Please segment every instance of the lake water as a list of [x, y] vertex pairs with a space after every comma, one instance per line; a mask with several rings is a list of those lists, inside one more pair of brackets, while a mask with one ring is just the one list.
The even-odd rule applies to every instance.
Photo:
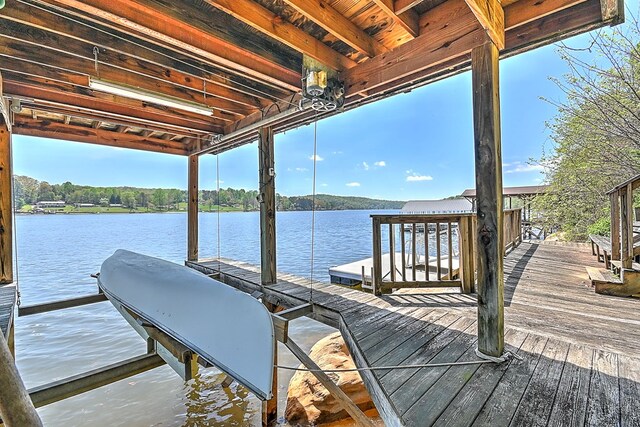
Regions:
[[[96, 284], [89, 274], [99, 271], [101, 263], [119, 247], [182, 263], [186, 253], [186, 214], [89, 214], [77, 215], [18, 216], [16, 220], [18, 252], [18, 275], [23, 304], [28, 305], [96, 292]], [[214, 369], [203, 370], [202, 377], [185, 384], [170, 368], [165, 366], [39, 409], [46, 426], [170, 426], [233, 425], [252, 426], [260, 424], [260, 403], [235, 383], [227, 390], [220, 388], [221, 375]], [[120, 361], [144, 353], [147, 346], [108, 302], [16, 319], [16, 354], [18, 367], [28, 388]], [[371, 256], [371, 220], [367, 211], [316, 212], [315, 260], [314, 279], [328, 281], [328, 267]], [[279, 212], [277, 216], [277, 251], [278, 271], [309, 277], [311, 245], [311, 212]], [[220, 256], [259, 264], [259, 213], [245, 213], [224, 213], [220, 215]], [[291, 334], [305, 350], [334, 330], [304, 317], [291, 323]], [[214, 213], [201, 213], [200, 218], [200, 257], [217, 257], [218, 216]], [[279, 414], [283, 413], [287, 386], [292, 373], [284, 371], [279, 374], [280, 398]], [[298, 365], [296, 359], [281, 346], [278, 362], [292, 366]]]

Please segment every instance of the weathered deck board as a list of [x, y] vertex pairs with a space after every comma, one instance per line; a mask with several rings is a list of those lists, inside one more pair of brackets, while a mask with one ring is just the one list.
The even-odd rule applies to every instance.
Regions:
[[13, 314], [16, 303], [16, 287], [13, 285], [6, 285], [4, 286], [0, 286], [0, 332], [3, 336], [7, 337], [9, 326], [13, 319]]
[[[505, 319], [507, 348], [523, 357], [501, 365], [478, 365], [372, 371], [362, 375], [388, 425], [489, 426], [531, 426], [640, 425], [637, 403], [640, 398], [640, 361], [636, 358], [640, 353], [640, 300], [610, 297], [596, 294], [591, 287], [584, 267], [597, 265], [587, 246], [540, 245], [524, 243], [512, 251], [505, 259]], [[314, 313], [315, 318], [339, 326], [359, 364], [373, 366], [403, 365], [474, 360], [477, 342], [476, 295], [425, 293], [419, 290], [408, 290], [379, 297], [330, 284], [314, 283], [313, 302], [320, 313]], [[254, 266], [226, 259], [221, 265], [223, 274], [235, 277], [244, 290], [261, 289], [265, 296], [289, 305], [308, 302], [310, 295], [310, 279], [280, 273], [278, 283], [264, 288], [259, 287], [259, 270]], [[217, 268], [217, 262], [204, 260], [190, 266], [210, 273]]]

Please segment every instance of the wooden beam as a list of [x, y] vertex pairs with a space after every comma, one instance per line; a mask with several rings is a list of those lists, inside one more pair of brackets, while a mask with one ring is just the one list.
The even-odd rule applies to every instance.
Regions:
[[503, 226], [502, 175], [499, 83], [499, 51], [493, 43], [488, 42], [472, 50], [473, 113], [477, 204], [477, 223], [478, 271], [477, 285], [478, 299], [478, 349], [481, 353], [496, 357], [502, 356], [504, 349], [504, 291]]
[[484, 42], [485, 35], [472, 13], [463, 0], [449, 0], [430, 11], [427, 20], [420, 26], [423, 30], [420, 36], [386, 53], [377, 56], [360, 64], [344, 73], [346, 95], [351, 97], [356, 94], [369, 91], [389, 82], [421, 71], [452, 59], [468, 55], [472, 48]]
[[124, 148], [178, 155], [188, 155], [187, 146], [183, 143], [140, 136], [128, 133], [124, 134], [119, 132], [76, 125], [65, 125], [64, 123], [45, 120], [34, 120], [27, 116], [16, 115], [14, 129], [15, 134], [80, 142]]
[[38, 415], [20, 376], [11, 352], [3, 335], [0, 333], [0, 387], [2, 391], [0, 394], [0, 423], [4, 422], [8, 426], [23, 426], [38, 427], [43, 425]]
[[261, 32], [296, 50], [309, 56], [336, 70], [341, 71], [355, 66], [355, 62], [337, 52], [313, 37], [252, 0], [204, 0], [209, 4], [217, 8]]
[[[22, 24], [0, 20], [0, 54], [16, 59], [55, 67], [64, 71], [85, 75], [83, 85], [88, 86], [88, 76], [98, 76], [102, 79], [128, 86], [140, 88], [149, 92], [210, 106], [219, 111], [216, 116], [236, 120], [259, 109], [258, 105], [248, 103], [252, 101], [245, 96], [239, 95], [240, 100], [223, 98], [207, 91], [204, 82], [152, 64], [146, 64], [106, 50], [98, 56], [98, 73], [93, 55], [93, 47], [71, 39], [31, 28]], [[215, 84], [209, 87], [215, 91]], [[38, 41], [46, 39], [46, 43]]]
[[12, 157], [11, 153], [12, 145], [12, 135], [7, 125], [0, 120], [0, 284], [13, 283], [13, 214], [12, 175]]
[[197, 116], [193, 114], [187, 114], [166, 108], [160, 108], [149, 105], [144, 102], [118, 96], [106, 94], [79, 87], [40, 80], [32, 78], [17, 78], [17, 80], [5, 81], [5, 94], [29, 100], [33, 100], [44, 105], [54, 105], [93, 112], [97, 114], [114, 115], [131, 119], [139, 119], [142, 123], [149, 122], [160, 125], [164, 124], [184, 129], [206, 133], [219, 133], [221, 128], [214, 119], [207, 120], [204, 116]]
[[108, 300], [103, 293], [97, 293], [95, 294], [89, 295], [51, 302], [42, 303], [34, 305], [18, 307], [18, 314], [20, 317], [30, 315], [43, 313], [58, 310], [86, 305]]
[[88, 15], [116, 24], [133, 32], [196, 54], [209, 60], [229, 70], [291, 90], [298, 90], [300, 83], [300, 74], [274, 63], [215, 36], [175, 17], [157, 3], [147, 0], [114, 0], [107, 2], [100, 0], [48, 0], [81, 11]]
[[303, 15], [317, 24], [334, 36], [356, 50], [370, 57], [386, 52], [388, 49], [336, 10], [324, 0], [283, 0], [289, 5], [295, 9]]
[[621, 243], [620, 232], [621, 228], [620, 223], [621, 214], [620, 209], [620, 199], [618, 190], [610, 194], [610, 226], [611, 248], [611, 260], [621, 260], [621, 250], [620, 241]]
[[4, 97], [3, 78], [2, 73], [0, 73], [0, 122], [4, 124], [8, 129], [11, 132], [11, 121], [8, 107]]
[[[273, 378], [271, 390], [273, 396], [269, 400], [262, 402], [263, 407], [262, 408], [263, 413], [262, 422], [262, 427], [274, 427], [278, 425], [278, 385], [278, 368], [274, 365], [273, 372]], [[262, 301], [272, 315], [275, 320], [281, 317], [273, 314], [277, 311], [278, 306], [265, 301]], [[276, 341], [274, 348], [274, 357], [275, 365], [278, 365], [278, 345]], [[284, 324], [285, 331], [282, 335], [285, 343], [287, 339], [288, 320]], [[276, 328], [276, 336], [279, 334]], [[274, 321], [274, 328], [276, 327], [276, 323]]]
[[395, 9], [394, 0], [372, 0], [385, 14], [393, 19], [395, 23], [404, 29], [409, 34], [413, 37], [417, 37], [420, 33], [419, 18], [416, 12], [412, 10], [408, 10], [398, 14]]
[[[449, 0], [422, 15], [420, 22], [423, 34], [418, 38], [405, 43], [389, 52], [370, 59], [343, 73], [348, 97], [344, 109], [353, 108], [359, 104], [396, 93], [404, 92], [470, 69], [471, 62], [471, 49], [483, 43], [487, 36], [464, 0]], [[603, 26], [600, 14], [600, 4], [598, 0], [521, 0], [505, 7], [505, 19], [507, 24], [506, 47], [501, 53], [501, 59], [566, 38], [568, 34], [577, 34]], [[301, 111], [295, 106], [281, 102], [278, 109], [272, 108], [265, 115], [253, 114], [225, 127], [225, 135], [220, 143], [203, 149], [212, 152], [221, 152], [233, 147], [255, 141], [257, 132], [256, 128], [260, 126], [271, 126], [279, 132], [314, 120], [314, 111]], [[475, 29], [469, 26], [469, 22], [476, 25]], [[537, 14], [541, 15], [540, 19], [533, 18]], [[297, 106], [297, 99], [292, 103]]]
[[[29, 394], [33, 403], [36, 407], [40, 407], [71, 397], [78, 395], [103, 386], [138, 374], [156, 368], [165, 364], [164, 360], [156, 354], [145, 354], [70, 377], [36, 387], [29, 390]], [[30, 425], [28, 424], [18, 424], [21, 425]]]
[[112, 35], [113, 30], [100, 24], [98, 20], [91, 22], [76, 15], [71, 20], [62, 15], [45, 10], [41, 5], [35, 6], [15, 1], [0, 14], [0, 19], [5, 19], [28, 25], [35, 28], [86, 43], [91, 46], [90, 55], [94, 46], [101, 49], [101, 56], [113, 65], [125, 62], [125, 69], [132, 71], [146, 73], [149, 63], [164, 70], [164, 78], [182, 86], [201, 90], [206, 80], [207, 92], [213, 95], [251, 105], [267, 106], [276, 98], [288, 96], [290, 92], [274, 88], [261, 82], [230, 74], [187, 56], [191, 52], [179, 52], [154, 45], [144, 40], [135, 38], [126, 34]]
[[424, 0], [395, 0], [394, 5], [394, 10], [396, 14], [400, 14], [405, 12], [422, 3], [423, 3]]
[[190, 261], [198, 261], [198, 222], [199, 202], [198, 198], [199, 180], [199, 157], [196, 155], [191, 155], [188, 159], [188, 214], [187, 237], [187, 259]]
[[259, 178], [260, 226], [261, 258], [261, 281], [263, 285], [275, 284], [277, 280], [276, 264], [276, 204], [275, 179], [274, 150], [274, 137], [273, 130], [269, 127], [260, 129], [258, 146], [259, 158]]
[[504, 49], [505, 45], [505, 34], [504, 11], [499, 0], [465, 0], [468, 5], [476, 17], [481, 26], [485, 29], [489, 37], [498, 48], [500, 50]]
[[620, 194], [620, 216], [621, 238], [621, 260], [623, 269], [631, 269], [633, 264], [633, 254], [634, 238], [633, 227], [633, 194], [632, 187], [630, 184], [619, 190]]

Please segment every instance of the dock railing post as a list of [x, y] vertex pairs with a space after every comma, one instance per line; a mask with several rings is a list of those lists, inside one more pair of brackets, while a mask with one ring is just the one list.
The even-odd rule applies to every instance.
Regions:
[[274, 154], [274, 137], [272, 128], [266, 127], [260, 129], [258, 146], [259, 156], [259, 190], [261, 259], [261, 281], [263, 285], [273, 284], [277, 282], [276, 263], [276, 204], [275, 181]]
[[381, 295], [382, 275], [382, 253], [381, 224], [379, 218], [374, 217], [372, 221], [373, 227], [373, 250], [372, 254], [373, 258], [373, 270], [372, 281], [373, 293], [378, 296]]
[[484, 354], [496, 357], [502, 356], [504, 348], [504, 294], [503, 271], [504, 263], [503, 254], [504, 248], [501, 142], [499, 90], [499, 50], [492, 42], [488, 41], [472, 50], [472, 73], [475, 161], [477, 204], [478, 284], [478, 350]]
[[198, 198], [199, 188], [199, 184], [198, 180], [199, 174], [199, 155], [191, 155], [188, 159], [188, 200], [187, 217], [188, 221], [187, 232], [187, 244], [188, 248], [187, 253], [187, 259], [190, 261], [198, 261], [198, 220], [199, 202]]
[[611, 214], [610, 239], [611, 237], [611, 256], [612, 260], [620, 260], [621, 255], [620, 236], [620, 211], [619, 192], [615, 191], [610, 194]]

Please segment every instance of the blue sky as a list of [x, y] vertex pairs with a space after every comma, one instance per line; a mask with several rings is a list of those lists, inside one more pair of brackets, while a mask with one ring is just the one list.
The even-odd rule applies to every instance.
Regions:
[[[323, 193], [361, 196], [399, 200], [440, 198], [458, 194], [474, 185], [473, 138], [471, 99], [471, 76], [468, 72], [457, 76], [320, 121], [318, 127], [317, 191]], [[175, 156], [30, 137], [14, 136], [14, 172], [54, 183], [69, 181], [79, 184], [106, 186], [130, 185], [143, 187], [186, 188], [186, 158]], [[501, 61], [500, 69], [502, 128], [503, 177], [505, 186], [538, 184], [543, 177], [539, 168], [528, 164], [528, 160], [553, 147], [545, 124], [555, 116], [556, 108], [539, 98], [563, 100], [562, 94], [548, 77], [560, 77], [568, 71], [553, 45]], [[313, 124], [276, 135], [276, 186], [279, 193], [286, 195], [310, 194], [312, 190]], [[257, 189], [257, 147], [255, 143], [219, 155], [221, 187]], [[216, 158], [209, 155], [201, 158], [200, 186], [205, 189], [216, 188]], [[588, 34], [568, 39], [567, 44], [574, 47], [589, 46]], [[638, 11], [638, 0], [626, 4], [630, 10]]]

